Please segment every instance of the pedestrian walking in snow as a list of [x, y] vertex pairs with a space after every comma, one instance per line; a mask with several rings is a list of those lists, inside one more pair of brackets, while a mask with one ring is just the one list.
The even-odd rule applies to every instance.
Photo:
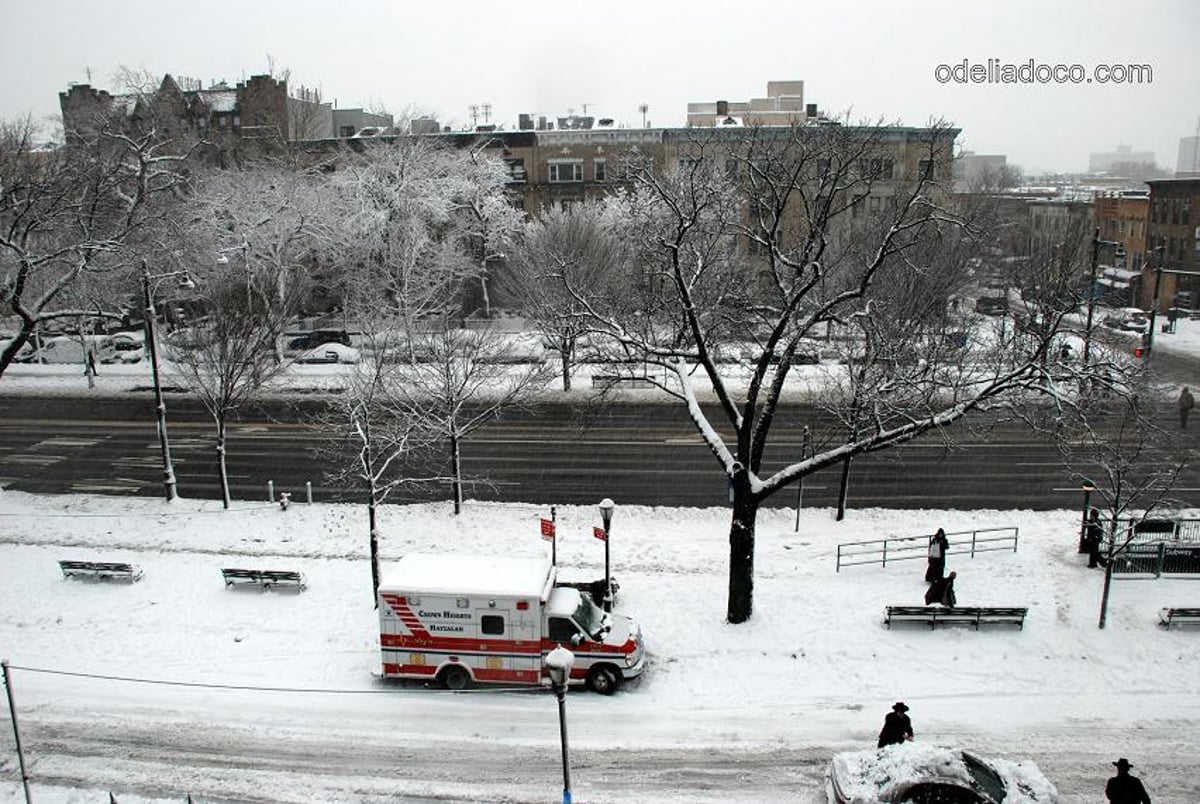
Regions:
[[932, 583], [942, 579], [944, 575], [946, 555], [949, 544], [943, 528], [938, 528], [936, 533], [930, 538], [928, 549], [928, 563], [925, 578], [926, 582]]
[[1151, 804], [1151, 800], [1139, 778], [1128, 773], [1131, 765], [1127, 759], [1123, 757], [1112, 763], [1117, 769], [1117, 775], [1108, 780], [1105, 790], [1106, 797], [1110, 804]]
[[1186, 429], [1189, 415], [1195, 404], [1194, 398], [1188, 387], [1184, 386], [1179, 396], [1178, 403], [1180, 421], [1181, 429]]
[[881, 748], [887, 745], [902, 743], [913, 738], [913, 731], [911, 721], [906, 713], [910, 709], [902, 702], [896, 702], [889, 713], [885, 716], [885, 720], [878, 739], [878, 747]]
[[927, 591], [924, 598], [926, 605], [939, 604], [948, 607], [954, 607], [956, 603], [956, 597], [954, 587], [954, 581], [956, 577], [956, 572], [952, 571], [945, 577], [934, 582]]

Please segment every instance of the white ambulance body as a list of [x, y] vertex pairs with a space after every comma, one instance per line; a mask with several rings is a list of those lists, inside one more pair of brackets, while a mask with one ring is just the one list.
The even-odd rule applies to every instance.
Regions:
[[511, 684], [548, 684], [542, 658], [559, 644], [575, 653], [570, 681], [606, 694], [615, 691], [624, 680], [636, 677], [644, 670], [645, 658], [641, 630], [629, 617], [604, 611], [578, 589], [555, 586], [556, 568], [544, 559], [410, 554], [383, 571], [379, 591], [380, 639], [383, 677], [436, 680], [449, 689], [461, 689], [471, 682]]

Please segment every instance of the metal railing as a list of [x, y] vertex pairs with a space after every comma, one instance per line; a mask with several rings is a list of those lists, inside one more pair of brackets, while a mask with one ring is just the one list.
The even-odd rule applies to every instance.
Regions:
[[[1116, 542], [1112, 547], [1112, 570], [1114, 575], [1131, 576], [1163, 576], [1200, 575], [1200, 519], [1173, 519], [1164, 517], [1155, 519], [1118, 519], [1115, 530]], [[1106, 543], [1101, 549], [1102, 554], [1108, 554], [1110, 545]]]
[[[889, 562], [927, 559], [929, 541], [932, 534], [839, 544], [837, 551], [837, 572], [844, 566], [879, 564], [886, 567]], [[1018, 527], [1004, 527], [946, 533], [950, 546], [946, 555], [968, 555], [972, 558], [978, 553], [1005, 550], [1017, 551], [1019, 531]]]

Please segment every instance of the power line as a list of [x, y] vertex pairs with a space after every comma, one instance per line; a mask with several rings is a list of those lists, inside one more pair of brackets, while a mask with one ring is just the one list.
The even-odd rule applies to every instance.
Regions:
[[[419, 692], [424, 695], [431, 690], [360, 689], [306, 688], [274, 687], [250, 685], [192, 682], [87, 673], [82, 672], [30, 667], [10, 664], [9, 669], [33, 673], [128, 683], [176, 687], [240, 691], [275, 692], [297, 694], [349, 695], [402, 694]], [[468, 690], [458, 692], [509, 692], [526, 694], [542, 691], [537, 687], [504, 687], [490, 686], [486, 689]], [[439, 693], [452, 692], [447, 690], [432, 690]]]

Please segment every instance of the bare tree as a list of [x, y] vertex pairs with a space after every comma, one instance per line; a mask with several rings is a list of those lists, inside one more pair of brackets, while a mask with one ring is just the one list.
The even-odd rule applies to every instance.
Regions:
[[[942, 432], [971, 413], [1024, 404], [1029, 394], [1053, 393], [1041, 364], [1054, 330], [1007, 350], [992, 342], [972, 360], [930, 358], [950, 300], [942, 289], [962, 266], [937, 264], [938, 244], [971, 229], [972, 223], [946, 204], [953, 130], [941, 124], [920, 130], [872, 126], [832, 126], [714, 131], [680, 144], [678, 165], [662, 174], [643, 168], [636, 173], [626, 236], [640, 240], [642, 254], [620, 300], [568, 287], [586, 306], [591, 325], [665, 370], [664, 390], [680, 400], [732, 487], [728, 621], [742, 623], [752, 615], [756, 514], [765, 499], [800, 478], [858, 455], [891, 449], [929, 432]], [[764, 458], [783, 391], [805, 341], [832, 323], [879, 335], [872, 349], [863, 349], [861, 361], [888, 381], [872, 387], [902, 389], [904, 394], [860, 393], [847, 439], [765, 475]], [[716, 353], [731, 342], [750, 343], [749, 376], [739, 385], [718, 370]], [[898, 360], [894, 321], [899, 313], [918, 360]], [[701, 407], [701, 377], [716, 397], [719, 421]]]
[[1106, 527], [1107, 557], [1098, 625], [1102, 630], [1106, 624], [1114, 562], [1123, 558], [1135, 537], [1137, 523], [1151, 516], [1158, 508], [1176, 503], [1170, 496], [1183, 470], [1189, 462], [1190, 450], [1181, 449], [1173, 433], [1168, 432], [1156, 421], [1155, 400], [1162, 397], [1149, 383], [1146, 370], [1128, 370], [1123, 377], [1121, 386], [1103, 390], [1053, 409], [1054, 416], [1042, 424], [1059, 446], [1065, 467], [1074, 481], [1094, 486], [1093, 496], [1100, 500]]
[[306, 272], [318, 252], [321, 193], [308, 175], [265, 170], [244, 173], [216, 171], [208, 175], [197, 193], [193, 217], [180, 226], [180, 237], [187, 238], [201, 306], [201, 318], [192, 327], [174, 333], [172, 357], [181, 380], [199, 397], [215, 423], [219, 476], [225, 508], [231, 504], [226, 465], [226, 429], [230, 416], [267, 381], [286, 368], [279, 355], [278, 340], [307, 293]]
[[570, 287], [589, 297], [603, 283], [613, 281], [629, 272], [621, 266], [630, 259], [630, 253], [611, 225], [610, 204], [590, 201], [564, 209], [551, 209], [525, 225], [510, 254], [507, 272], [497, 285], [510, 305], [521, 312], [546, 342], [553, 347], [559, 358], [563, 391], [571, 390], [571, 378], [577, 348], [590, 327], [578, 296], [566, 291]]
[[488, 152], [489, 142], [468, 150], [469, 161], [462, 162], [463, 170], [456, 172], [453, 196], [458, 211], [456, 236], [464, 241], [461, 248], [474, 256], [484, 317], [492, 318], [491, 288], [492, 264], [506, 260], [506, 251], [523, 220], [523, 214], [514, 207], [506, 192], [509, 175], [508, 170], [503, 160]]
[[146, 133], [130, 133], [114, 125], [102, 125], [92, 138], [73, 138], [71, 146], [55, 149], [38, 148], [35, 138], [36, 128], [28, 120], [0, 125], [0, 269], [0, 304], [21, 322], [17, 335], [0, 354], [0, 376], [40, 325], [62, 318], [97, 317], [121, 320], [124, 298], [120, 293], [137, 262], [141, 244], [150, 239], [166, 201], [184, 184], [181, 169], [187, 157], [175, 143], [163, 141], [153, 129]]
[[404, 368], [402, 378], [396, 387], [397, 400], [405, 418], [412, 421], [423, 421], [440, 436], [445, 446], [446, 474], [450, 477], [455, 515], [461, 513], [465, 478], [462, 470], [461, 449], [463, 441], [505, 410], [524, 403], [545, 384], [548, 372], [540, 361], [528, 357], [512, 339], [493, 329], [460, 329], [447, 326], [435, 331], [408, 333], [417, 358]]
[[[320, 420], [337, 434], [337, 447], [349, 444], [353, 458], [352, 462], [337, 465], [331, 476], [364, 491], [367, 506], [369, 551], [372, 573], [372, 599], [376, 600], [380, 579], [379, 556], [379, 512], [392, 493], [403, 487], [419, 487], [445, 480], [443, 473], [423, 473], [414, 467], [414, 458], [426, 454], [433, 448], [437, 434], [421, 416], [414, 417], [394, 395], [402, 380], [401, 364], [394, 359], [400, 333], [385, 327], [366, 327], [360, 342], [361, 357], [348, 378], [345, 392], [334, 401], [335, 410]], [[339, 448], [334, 455], [344, 455]]]

